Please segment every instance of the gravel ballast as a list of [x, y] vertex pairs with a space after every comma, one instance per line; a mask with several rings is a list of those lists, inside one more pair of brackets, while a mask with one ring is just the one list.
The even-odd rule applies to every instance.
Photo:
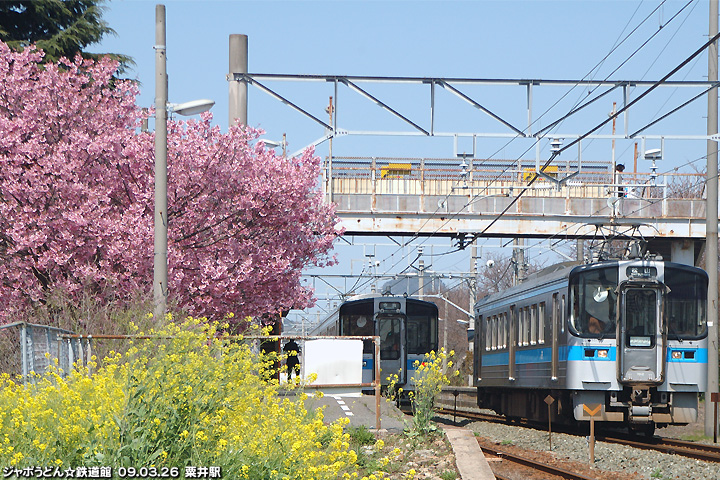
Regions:
[[[595, 458], [594, 468], [629, 473], [637, 472], [639, 478], [652, 480], [681, 478], [687, 480], [720, 479], [720, 464], [711, 463], [679, 456], [596, 441], [594, 450]], [[548, 433], [523, 427], [485, 422], [471, 422], [464, 427], [473, 430], [476, 435], [490, 439], [499, 444], [508, 443], [523, 449], [539, 451], [548, 451]], [[589, 446], [587, 437], [552, 433], [552, 451], [556, 458], [579, 462], [589, 462]]]

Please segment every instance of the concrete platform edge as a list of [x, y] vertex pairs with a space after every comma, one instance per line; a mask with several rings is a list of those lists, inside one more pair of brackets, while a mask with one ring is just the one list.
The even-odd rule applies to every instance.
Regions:
[[479, 445], [478, 444], [472, 431], [462, 428], [443, 425], [442, 427], [452, 447], [456, 460], [456, 464], [462, 480], [495, 480], [495, 477]]

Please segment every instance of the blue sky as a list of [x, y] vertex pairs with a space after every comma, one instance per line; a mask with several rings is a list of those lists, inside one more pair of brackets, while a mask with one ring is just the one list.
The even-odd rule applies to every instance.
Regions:
[[[227, 105], [228, 35], [238, 32], [249, 36], [249, 71], [255, 73], [490, 78], [579, 79], [588, 76], [604, 79], [663, 24], [663, 30], [610, 78], [657, 80], [701, 45], [708, 38], [707, 1], [696, 0], [671, 22], [670, 18], [684, 7], [687, 1], [668, 0], [653, 14], [661, 1], [565, 1], [443, 1], [336, 2], [222, 1], [166, 1], [169, 96], [172, 103], [207, 97], [217, 101], [214, 112], [217, 124], [227, 127]], [[132, 56], [138, 64], [130, 74], [142, 83], [141, 104], [154, 104], [154, 39], [155, 1], [109, 1], [105, 18], [119, 35], [107, 38], [96, 50], [118, 52]], [[300, 148], [321, 136], [323, 131], [258, 90], [250, 88], [249, 123], [267, 130], [269, 138], [279, 138], [286, 132], [291, 149]], [[505, 89], [479, 99], [509, 116], [524, 115], [521, 90]], [[424, 120], [426, 105], [411, 105], [425, 98], [411, 88], [406, 96], [395, 90], [381, 91], [379, 96], [388, 103], [413, 115], [413, 120]], [[307, 87], [300, 96], [312, 96], [300, 105], [323, 119], [328, 95]], [[703, 79], [708, 65], [704, 54], [695, 64], [679, 73], [677, 79]], [[560, 97], [560, 92], [548, 88], [546, 93], [536, 93], [534, 108], [537, 112]], [[598, 68], [594, 68], [620, 38], [639, 25], [639, 29]], [[465, 110], [472, 122], [474, 111], [460, 103], [447, 115], [462, 121]], [[403, 141], [394, 147], [399, 153], [425, 147]], [[652, 98], [648, 103], [648, 119], [655, 113], [651, 106], [662, 102]], [[365, 108], [367, 103], [345, 93], [341, 100], [352, 99]], [[702, 126], [702, 108], [696, 109], [694, 117]], [[506, 111], [506, 102], [517, 103], [518, 110]], [[584, 125], [568, 126], [568, 130], [579, 133]], [[392, 129], [394, 119], [378, 118]], [[564, 104], [557, 109], [555, 119], [567, 110]], [[343, 153], [344, 143], [336, 140], [334, 147]], [[610, 98], [601, 108], [610, 112], [612, 104]], [[358, 146], [348, 141], [348, 149], [355, 152]], [[290, 96], [293, 88], [279, 89]], [[574, 93], [568, 100], [578, 100]]]
[[[658, 80], [708, 40], [708, 1], [653, 0], [557, 1], [227, 1], [166, 1], [169, 100], [177, 103], [205, 97], [215, 100], [215, 123], [226, 129], [228, 112], [228, 35], [245, 33], [249, 38], [249, 72], [258, 73], [486, 78], [582, 79]], [[154, 105], [154, 33], [156, 1], [116, 0], [108, 3], [104, 18], [117, 33], [90, 50], [128, 54], [138, 63], [127, 75], [141, 81], [140, 105]], [[285, 132], [292, 152], [323, 136], [323, 129], [253, 87], [249, 93], [249, 124], [267, 130], [266, 138], [280, 140]], [[354, 137], [335, 140], [333, 155], [453, 156], [453, 144], [446, 138], [420, 139], [403, 137], [379, 138]], [[395, 130], [407, 127], [345, 90], [339, 98], [349, 114], [338, 121], [358, 122], [349, 128]], [[498, 126], [464, 103], [445, 98], [437, 113], [439, 127], [446, 131], [477, 131]], [[486, 90], [468, 88], [467, 92], [516, 123], [526, 121], [524, 90], [508, 87]], [[427, 106], [422, 87], [369, 87], [374, 94], [419, 122], [427, 122]], [[704, 98], [652, 129], [650, 133], [704, 135], [707, 106]], [[341, 264], [331, 271], [357, 273], [367, 266], [367, 255], [371, 250], [382, 263], [378, 271], [397, 260], [397, 247], [338, 247]], [[663, 89], [632, 113], [633, 124], [639, 127], [679, 104], [700, 90]], [[277, 84], [278, 90], [322, 119], [332, 90], [323, 85]], [[665, 171], [675, 166], [704, 168], [704, 141], [666, 141]], [[560, 131], [579, 133], [605, 119], [619, 95], [610, 95], [578, 118], [563, 123]], [[522, 155], [531, 141], [488, 140], [479, 147], [477, 157]], [[708, 56], [704, 54], [672, 78], [678, 80], [706, 80]], [[554, 104], [567, 90], [549, 87], [535, 94], [533, 107], [537, 114]], [[562, 116], [574, 103], [588, 94], [587, 88], [573, 91], [539, 123]], [[468, 268], [467, 252], [444, 258], [438, 269], [463, 271]], [[607, 160], [610, 151], [609, 140], [589, 143], [585, 158]], [[632, 162], [632, 141], [617, 141], [618, 161]], [[448, 239], [432, 242], [438, 252], [449, 247]], [[318, 155], [327, 156], [326, 144], [317, 148]], [[614, 46], [636, 28], [633, 34], [613, 51]], [[320, 296], [333, 289], [318, 289]], [[648, 44], [634, 53], [646, 40]]]

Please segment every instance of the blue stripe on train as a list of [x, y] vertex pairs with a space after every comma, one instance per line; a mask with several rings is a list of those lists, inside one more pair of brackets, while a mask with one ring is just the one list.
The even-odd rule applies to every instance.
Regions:
[[[674, 363], [708, 363], [708, 349], [704, 348], [667, 348], [667, 362]], [[677, 359], [672, 359], [672, 352], [681, 352], [681, 358]]]
[[[568, 351], [567, 360], [572, 361], [615, 361], [617, 352], [616, 347], [594, 345], [592, 346], [575, 346], [569, 347]], [[600, 356], [600, 351], [607, 352], [604, 357]]]
[[[559, 353], [559, 361], [615, 361], [617, 357], [617, 349], [613, 346], [604, 347], [600, 346], [562, 346]], [[708, 349], [694, 349], [668, 348], [666, 361], [670, 363], [708, 363]], [[515, 352], [515, 364], [521, 364], [544, 363], [551, 362], [552, 351], [550, 347], [523, 350], [518, 348]], [[482, 359], [483, 366], [496, 366], [507, 365], [509, 361], [509, 351], [490, 354], [483, 354]], [[679, 359], [672, 359], [672, 351], [679, 351], [684, 352]], [[599, 351], [607, 351], [607, 357], [600, 357]], [[687, 358], [691, 356], [685, 352], [694, 352], [693, 358]]]

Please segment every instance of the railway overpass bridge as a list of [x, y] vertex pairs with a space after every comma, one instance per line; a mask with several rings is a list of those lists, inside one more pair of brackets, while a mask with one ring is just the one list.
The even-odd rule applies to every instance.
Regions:
[[[642, 236], [648, 240], [651, 250], [675, 261], [693, 264], [701, 254], [705, 238], [705, 221], [704, 176], [697, 174], [677, 174], [659, 177], [656, 173], [624, 172], [621, 178], [613, 178], [611, 164], [600, 162], [558, 166], [528, 185], [535, 174], [535, 161], [480, 161], [476, 159], [411, 159], [374, 157], [370, 158], [336, 158], [326, 161], [324, 172], [325, 197], [337, 205], [337, 213], [349, 235], [427, 236], [455, 237], [462, 245], [481, 237], [581, 239], [594, 239], [611, 231]], [[626, 196], [617, 195], [622, 187]]]

